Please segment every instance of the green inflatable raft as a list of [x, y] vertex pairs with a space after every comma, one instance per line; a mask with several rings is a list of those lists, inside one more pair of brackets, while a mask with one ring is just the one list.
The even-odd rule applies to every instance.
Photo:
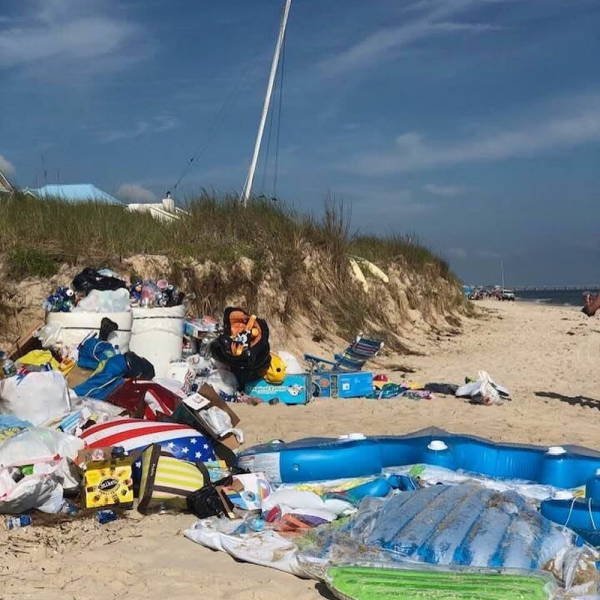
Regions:
[[547, 576], [533, 574], [523, 575], [516, 574], [431, 570], [416, 570], [372, 567], [340, 566], [327, 569], [326, 582], [333, 593], [342, 600], [535, 600], [548, 600], [552, 595], [548, 592], [553, 583]]

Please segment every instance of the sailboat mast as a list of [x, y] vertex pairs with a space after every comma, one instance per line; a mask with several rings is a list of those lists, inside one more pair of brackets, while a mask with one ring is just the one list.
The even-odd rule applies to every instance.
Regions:
[[287, 22], [292, 0], [285, 0], [285, 4], [282, 16], [279, 33], [272, 62], [264, 103], [251, 162], [242, 195], [242, 201], [244, 208], [251, 194], [256, 168], [266, 122], [269, 110], [275, 79], [277, 73], [280, 55], [284, 39]]

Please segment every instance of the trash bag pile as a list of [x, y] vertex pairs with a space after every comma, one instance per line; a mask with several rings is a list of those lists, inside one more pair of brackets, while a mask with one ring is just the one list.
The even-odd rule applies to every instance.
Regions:
[[154, 280], [135, 280], [129, 284], [117, 274], [109, 269], [96, 270], [88, 267], [75, 276], [70, 287], [59, 287], [44, 300], [43, 307], [47, 312], [92, 312], [117, 313], [131, 310], [132, 305], [146, 308], [179, 306], [184, 302], [184, 294], [165, 279]]
[[[220, 509], [214, 499], [219, 497], [213, 484], [229, 476], [234, 463], [233, 451], [243, 439], [238, 418], [211, 387], [203, 385], [201, 392], [187, 396], [175, 393], [155, 382], [131, 377], [131, 372], [125, 373], [121, 382], [102, 400], [95, 399], [79, 387], [69, 388], [64, 375], [58, 370], [22, 373], [0, 379], [0, 514], [17, 516], [26, 525], [36, 522], [35, 511], [68, 515], [96, 513], [99, 520], [107, 518], [106, 510], [117, 515], [136, 506], [142, 512], [188, 510], [187, 498], [195, 494], [194, 506], [197, 513], [205, 516], [225, 513], [227, 504], [223, 503]], [[114, 354], [104, 361], [111, 370], [110, 362], [122, 354]], [[105, 347], [97, 351], [112, 354], [112, 348]], [[17, 521], [9, 518], [6, 525], [18, 526]]]
[[[74, 278], [71, 288], [60, 288], [45, 301], [48, 323], [17, 354], [0, 353], [0, 514], [13, 515], [7, 519], [8, 528], [35, 524], [37, 511], [67, 515], [95, 513], [100, 523], [108, 522], [135, 506], [142, 512], [192, 510], [202, 516], [225, 514], [230, 506], [213, 485], [231, 475], [236, 449], [244, 440], [238, 417], [207, 381], [219, 381], [214, 375], [187, 386], [166, 378], [161, 385], [152, 360], [154, 346], [161, 346], [161, 335], [179, 331], [179, 344], [175, 343], [174, 359], [183, 359], [184, 311], [172, 315], [161, 312], [183, 304], [183, 295], [165, 280], [137, 282], [130, 286], [112, 271], [86, 268]], [[153, 324], [154, 339], [139, 338], [136, 345], [137, 353], [126, 349], [136, 332], [130, 324], [136, 309], [147, 311], [142, 318]], [[201, 357], [195, 353], [189, 363], [197, 367]], [[170, 327], [166, 332], [160, 324], [168, 319]], [[81, 322], [79, 315], [93, 315]], [[118, 313], [128, 314], [129, 321]]]

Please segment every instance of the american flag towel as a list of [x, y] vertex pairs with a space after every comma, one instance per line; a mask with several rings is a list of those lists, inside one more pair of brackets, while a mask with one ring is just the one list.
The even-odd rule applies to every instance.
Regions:
[[105, 423], [94, 425], [84, 430], [80, 437], [90, 448], [121, 446], [128, 452], [146, 447], [152, 444], [160, 444], [163, 450], [178, 458], [192, 462], [216, 460], [211, 440], [191, 427], [177, 423], [159, 422], [127, 418], [122, 418]]

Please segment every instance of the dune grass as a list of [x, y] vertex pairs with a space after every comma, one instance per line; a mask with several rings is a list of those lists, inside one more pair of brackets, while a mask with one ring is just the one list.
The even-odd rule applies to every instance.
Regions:
[[[447, 264], [411, 236], [378, 237], [352, 234], [348, 215], [341, 204], [327, 203], [320, 217], [297, 214], [280, 202], [255, 199], [244, 209], [236, 197], [217, 198], [206, 193], [187, 203], [188, 216], [173, 222], [156, 221], [150, 214], [128, 212], [125, 208], [92, 202], [75, 204], [59, 200], [42, 200], [19, 193], [0, 199], [0, 264], [6, 276], [5, 282], [17, 282], [30, 276], [48, 279], [63, 265], [119, 268], [122, 259], [144, 254], [163, 255], [169, 257], [171, 270], [163, 275], [188, 292], [195, 314], [218, 314], [231, 298], [244, 298], [250, 308], [257, 303], [262, 272], [275, 272], [275, 296], [285, 298], [285, 307], [275, 300], [273, 307], [262, 306], [262, 310], [277, 315], [283, 322], [305, 314], [321, 331], [330, 331], [333, 323], [340, 334], [351, 337], [358, 331], [368, 332], [372, 324], [386, 322], [388, 307], [381, 305], [377, 296], [364, 291], [349, 277], [349, 257], [362, 257], [385, 269], [392, 264], [406, 271], [416, 286], [407, 291], [409, 306], [427, 314], [463, 310], [464, 299]], [[4, 300], [6, 293], [0, 282], [0, 331], [11, 315]], [[252, 259], [255, 276], [249, 277], [240, 269], [241, 257]], [[203, 275], [196, 273], [194, 264], [213, 262]], [[448, 285], [440, 286], [442, 277]], [[443, 286], [447, 293], [437, 293]]]
[[283, 205], [266, 200], [253, 200], [244, 210], [235, 197], [218, 198], [205, 194], [188, 203], [189, 217], [172, 223], [159, 222], [147, 214], [129, 212], [120, 207], [91, 202], [74, 204], [58, 200], [40, 200], [24, 194], [16, 194], [0, 200], [0, 252], [7, 256], [10, 275], [18, 279], [28, 275], [49, 276], [53, 271], [53, 264], [87, 262], [100, 265], [118, 258], [138, 254], [164, 254], [173, 259], [190, 257], [201, 260], [209, 259], [219, 263], [232, 263], [243, 255], [258, 262], [270, 257], [285, 267], [300, 257], [303, 248], [307, 243], [324, 252], [339, 273], [345, 268], [347, 256], [358, 255], [383, 265], [403, 259], [409, 268], [418, 270], [432, 264], [440, 274], [449, 279], [453, 277], [446, 263], [412, 238], [399, 236], [392, 237], [358, 236], [352, 234], [348, 220], [339, 205], [328, 204], [320, 219], [295, 213]]

